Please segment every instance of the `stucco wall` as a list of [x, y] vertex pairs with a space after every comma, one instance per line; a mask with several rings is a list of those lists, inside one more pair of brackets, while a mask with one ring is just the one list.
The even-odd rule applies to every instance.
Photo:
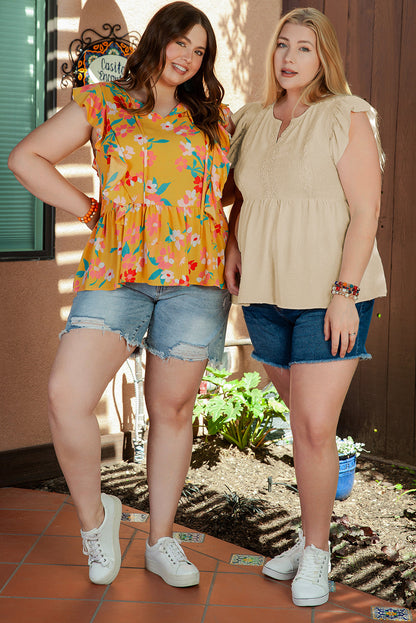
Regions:
[[[2, 391], [0, 419], [1, 427], [0, 451], [47, 443], [51, 442], [47, 419], [47, 380], [58, 342], [58, 334], [63, 328], [72, 298], [72, 281], [82, 249], [88, 237], [86, 228], [63, 212], [58, 212], [56, 227], [56, 258], [50, 261], [0, 262], [0, 277], [2, 288], [0, 339], [2, 345], [1, 370]], [[210, 18], [217, 35], [219, 52], [218, 56], [217, 73], [226, 90], [225, 102], [235, 111], [245, 102], [256, 99], [261, 93], [265, 51], [281, 10], [281, 0], [195, 0], [194, 4], [204, 10]], [[142, 2], [135, 0], [67, 0], [58, 3], [58, 22], [49, 26], [58, 30], [58, 74], [56, 82], [58, 109], [70, 101], [70, 89], [60, 89], [61, 63], [68, 61], [68, 45], [85, 29], [90, 27], [100, 31], [105, 22], [122, 24], [121, 33], [134, 30], [141, 33], [150, 16], [166, 2], [153, 0]], [[132, 379], [128, 366], [124, 366], [110, 384], [96, 410], [103, 434], [131, 428], [133, 390]], [[97, 192], [96, 182], [90, 171], [90, 149], [86, 145], [60, 166], [71, 181], [86, 192]], [[232, 370], [251, 369], [255, 367], [248, 356], [247, 349], [237, 348], [232, 355]], [[240, 312], [234, 307], [230, 318], [228, 338], [246, 336]]]

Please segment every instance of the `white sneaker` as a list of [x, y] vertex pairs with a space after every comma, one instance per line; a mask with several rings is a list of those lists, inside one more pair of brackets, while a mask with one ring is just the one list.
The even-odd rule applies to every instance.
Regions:
[[160, 576], [167, 584], [177, 587], [186, 587], [195, 585], [199, 583], [199, 571], [187, 558], [180, 544], [174, 539], [170, 537], [161, 537], [154, 546], [150, 546], [146, 540], [145, 564], [146, 569]]
[[121, 554], [119, 540], [119, 530], [121, 518], [122, 506], [120, 500], [113, 496], [102, 493], [101, 498], [105, 514], [103, 523], [98, 528], [87, 531], [81, 531], [81, 535], [83, 540], [83, 554], [88, 555], [89, 573], [90, 581], [96, 584], [110, 584], [116, 577], [119, 571], [121, 563]]
[[327, 602], [329, 597], [328, 576], [328, 571], [330, 559], [330, 552], [316, 548], [313, 544], [306, 547], [300, 560], [298, 571], [295, 578], [292, 583], [292, 599], [294, 604], [298, 606], [316, 606], [321, 605]]
[[287, 580], [292, 579], [295, 577], [305, 545], [305, 538], [301, 529], [298, 530], [298, 539], [293, 547], [272, 559], [265, 564], [262, 570], [263, 574], [274, 579], [281, 580]]

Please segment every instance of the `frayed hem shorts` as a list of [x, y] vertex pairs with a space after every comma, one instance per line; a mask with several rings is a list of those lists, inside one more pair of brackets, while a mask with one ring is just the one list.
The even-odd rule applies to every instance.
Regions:
[[289, 368], [292, 364], [325, 362], [357, 358], [362, 359], [371, 359], [371, 355], [366, 350], [365, 346], [374, 305], [374, 299], [355, 304], [359, 315], [359, 326], [354, 347], [343, 359], [338, 355], [333, 356], [331, 352], [331, 340], [325, 341], [324, 334], [324, 321], [326, 310], [322, 308], [312, 309], [285, 309], [269, 304], [253, 304], [242, 307], [246, 323], [254, 349], [251, 357], [265, 364], [285, 368]]
[[207, 359], [214, 365], [220, 365], [222, 360], [227, 322], [231, 301], [228, 290], [207, 286], [152, 286], [148, 284], [129, 284], [112, 291], [92, 290], [77, 292], [63, 335], [74, 329], [84, 328], [115, 332], [130, 346], [138, 346], [142, 344], [147, 350], [163, 359], [174, 358], [190, 361], [198, 361]]

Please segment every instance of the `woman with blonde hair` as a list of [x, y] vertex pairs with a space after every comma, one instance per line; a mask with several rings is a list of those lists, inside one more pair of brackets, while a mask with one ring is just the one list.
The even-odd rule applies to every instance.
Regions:
[[279, 21], [268, 61], [268, 84], [264, 102], [245, 105], [233, 118], [236, 127], [230, 151], [237, 191], [230, 221], [230, 236], [227, 247], [225, 276], [228, 287], [241, 304], [254, 349], [252, 356], [261, 362], [290, 410], [295, 468], [301, 508], [302, 527], [294, 547], [267, 562], [262, 572], [267, 576], [279, 580], [293, 579], [292, 596], [295, 605], [316, 606], [328, 601], [328, 571], [330, 567], [329, 530], [338, 477], [338, 459], [335, 438], [340, 411], [359, 360], [370, 358], [365, 346], [375, 298], [386, 294], [385, 279], [375, 240], [380, 207], [382, 154], [376, 125], [376, 112], [364, 99], [351, 95], [345, 76], [335, 32], [325, 15], [313, 8], [292, 10]]
[[[55, 449], [80, 520], [84, 554], [88, 555], [90, 582], [109, 585], [117, 576], [121, 562], [119, 535], [121, 501], [100, 491], [100, 434], [94, 410], [104, 389], [127, 357], [144, 341], [146, 351], [145, 398], [150, 421], [147, 456], [150, 514], [150, 529], [145, 548], [145, 567], [175, 587], [198, 585], [200, 573], [171, 534], [175, 515], [192, 452], [192, 411], [207, 360], [221, 362], [230, 298], [223, 279], [227, 224], [221, 204], [221, 193], [229, 169], [227, 119], [228, 110], [221, 103], [224, 90], [215, 76], [216, 39], [207, 15], [187, 2], [173, 2], [160, 9], [150, 21], [127, 64], [122, 81], [94, 84], [74, 89], [72, 102], [21, 141], [9, 157], [9, 166], [21, 183], [40, 199], [71, 214], [92, 230], [73, 283], [76, 294], [52, 369], [49, 387], [49, 416]], [[58, 172], [54, 165], [90, 140], [101, 185], [99, 201], [85, 195]]]

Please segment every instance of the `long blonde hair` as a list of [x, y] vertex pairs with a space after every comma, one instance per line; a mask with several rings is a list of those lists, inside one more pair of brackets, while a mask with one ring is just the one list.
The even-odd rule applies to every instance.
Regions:
[[276, 78], [274, 68], [274, 56], [277, 46], [277, 42], [282, 29], [287, 22], [308, 27], [316, 34], [316, 40], [317, 52], [321, 65], [317, 75], [305, 88], [300, 99], [305, 105], [309, 105], [330, 94], [339, 95], [352, 94], [345, 75], [343, 63], [335, 30], [328, 18], [321, 12], [314, 8], [297, 8], [284, 15], [278, 23], [276, 31], [271, 42], [267, 59], [267, 80], [263, 105], [267, 106], [281, 99], [287, 93], [279, 84]]

